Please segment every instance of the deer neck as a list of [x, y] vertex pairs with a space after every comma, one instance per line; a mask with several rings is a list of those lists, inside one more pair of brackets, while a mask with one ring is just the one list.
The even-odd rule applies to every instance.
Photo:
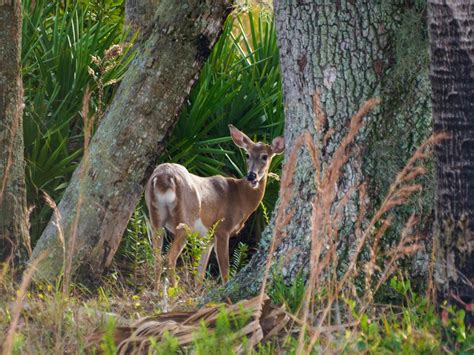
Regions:
[[245, 203], [249, 212], [249, 214], [256, 210], [258, 206], [262, 200], [264, 195], [267, 181], [267, 174], [265, 174], [260, 181], [258, 187], [256, 188], [251, 187], [247, 180], [243, 178], [239, 180], [239, 193], [241, 198]]

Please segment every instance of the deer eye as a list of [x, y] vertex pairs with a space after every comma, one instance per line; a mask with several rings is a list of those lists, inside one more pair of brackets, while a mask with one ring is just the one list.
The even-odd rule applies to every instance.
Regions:
[[261, 158], [263, 161], [267, 161], [268, 157], [267, 155], [262, 155]]

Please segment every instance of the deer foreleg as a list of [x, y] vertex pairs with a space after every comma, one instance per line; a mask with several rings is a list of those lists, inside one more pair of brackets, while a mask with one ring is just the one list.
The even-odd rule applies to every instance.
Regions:
[[204, 280], [207, 267], [209, 260], [210, 255], [214, 246], [214, 242], [210, 242], [206, 248], [206, 249], [201, 255], [198, 267], [198, 281], [200, 284]]
[[216, 251], [220, 272], [222, 280], [224, 283], [228, 281], [229, 265], [229, 244], [230, 234], [216, 234], [215, 241], [216, 247]]

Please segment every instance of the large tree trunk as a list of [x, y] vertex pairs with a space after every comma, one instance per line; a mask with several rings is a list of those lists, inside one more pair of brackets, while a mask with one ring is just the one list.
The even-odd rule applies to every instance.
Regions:
[[[371, 1], [339, 1], [335, 2], [315, 1], [305, 4], [276, 0], [274, 4], [283, 84], [285, 119], [286, 162], [297, 138], [306, 130], [310, 132], [316, 145], [329, 129], [336, 131], [325, 146], [320, 147], [320, 162], [327, 162], [347, 131], [346, 124], [365, 101], [380, 94], [382, 74], [388, 59], [384, 52], [384, 36], [390, 27], [383, 21], [391, 21], [395, 7], [386, 3], [381, 4]], [[315, 195], [314, 168], [306, 148], [302, 148], [298, 156], [297, 164], [291, 187], [293, 196], [288, 205], [288, 210], [296, 211], [284, 230], [284, 237], [273, 255], [272, 263], [278, 268], [277, 272], [287, 280], [295, 279], [300, 270], [305, 277], [309, 273], [311, 240], [311, 203]], [[250, 262], [226, 287], [223, 296], [237, 299], [254, 294], [259, 290], [271, 240], [274, 232], [274, 218], [263, 234], [259, 249]], [[339, 187], [339, 195], [344, 194], [349, 186], [353, 186], [362, 180], [361, 159], [352, 159], [344, 171], [344, 178]], [[319, 90], [321, 98], [321, 108], [327, 115], [327, 125], [317, 132], [314, 126], [314, 96]], [[341, 228], [346, 230], [345, 235], [349, 236], [357, 210], [357, 203], [350, 203], [345, 210]], [[350, 243], [346, 240], [341, 247], [346, 249]]]
[[[59, 225], [64, 234], [67, 253], [72, 260], [71, 270], [76, 270], [80, 265], [88, 266], [93, 275], [100, 274], [111, 262], [129, 218], [143, 191], [144, 184], [151, 173], [166, 138], [177, 120], [179, 111], [212, 47], [217, 39], [230, 8], [228, 0], [212, 1], [197, 0], [181, 1], [162, 0], [157, 6], [154, 28], [138, 47], [138, 54], [131, 64], [110, 107], [93, 138], [58, 207], [61, 218]], [[39, 277], [49, 279], [59, 275], [63, 266], [63, 249], [54, 215], [34, 249], [32, 259], [45, 250], [49, 255], [39, 263]]]
[[153, 23], [155, 12], [157, 8], [157, 4], [160, 0], [127, 0], [125, 3], [125, 20], [127, 25], [130, 26], [133, 31], [138, 31], [142, 32], [149, 28]]
[[436, 275], [436, 280], [439, 297], [452, 301], [457, 298], [472, 306], [474, 296], [474, 123], [474, 3], [470, 0], [458, 1], [440, 0], [430, 0], [429, 5], [429, 26], [431, 61], [431, 72], [434, 132], [447, 132], [451, 137], [438, 145], [435, 150], [436, 162], [436, 212], [435, 235], [438, 253]]
[[21, 75], [21, 0], [0, 0], [0, 262], [13, 253], [17, 261], [28, 257], [30, 245], [29, 240], [26, 203], [26, 195], [24, 173], [24, 152], [22, 117], [23, 107], [23, 91]]

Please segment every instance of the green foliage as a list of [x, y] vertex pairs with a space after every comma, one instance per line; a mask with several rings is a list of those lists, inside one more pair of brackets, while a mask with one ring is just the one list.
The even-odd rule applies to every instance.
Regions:
[[[114, 44], [123, 42], [126, 35], [122, 33], [122, 21], [117, 21], [117, 17], [123, 12], [121, 1], [107, 1], [103, 6], [96, 2], [91, 3], [87, 2], [52, 2], [44, 0], [27, 0], [23, 2], [22, 55], [23, 79], [25, 97], [24, 126], [27, 194], [28, 204], [36, 206], [31, 219], [31, 234], [34, 242], [41, 232], [51, 213], [49, 207], [45, 205], [42, 199], [42, 191], [47, 192], [55, 201], [59, 200], [82, 154], [82, 121], [81, 112], [83, 96], [88, 86], [92, 94], [90, 105], [93, 113], [97, 110], [99, 93], [97, 82], [88, 72], [92, 56], [102, 59], [106, 50]], [[122, 77], [132, 56], [125, 55], [112, 58], [107, 71], [102, 72], [103, 89], [101, 95], [104, 104], [110, 101], [114, 88], [114, 83]]]
[[[358, 326], [343, 333], [332, 333], [333, 339], [327, 346], [339, 353], [368, 353], [372, 354], [389, 353], [417, 354], [422, 353], [451, 353], [469, 354], [474, 350], [474, 330], [466, 328], [464, 310], [458, 310], [451, 306], [442, 305], [441, 310], [426, 297], [415, 292], [409, 279], [394, 276], [390, 281], [390, 288], [395, 295], [391, 298], [399, 304], [373, 305], [371, 310], [359, 311], [360, 303], [351, 299], [346, 299], [345, 318], [357, 322]], [[301, 277], [297, 278], [295, 284], [287, 285], [276, 275], [269, 290], [273, 302], [286, 304], [291, 313], [295, 314], [302, 302], [305, 292], [305, 286]], [[298, 346], [298, 341], [290, 335], [279, 344], [273, 342], [260, 345], [256, 353], [265, 354], [280, 352], [291, 353], [295, 352]], [[319, 294], [317, 298], [326, 299], [324, 292]]]
[[299, 273], [295, 278], [291, 285], [287, 285], [284, 280], [282, 274], [274, 274], [272, 279], [272, 283], [268, 291], [269, 295], [274, 303], [279, 304], [284, 304], [287, 308], [290, 313], [296, 314], [299, 310], [302, 305], [304, 298], [306, 290], [305, 279], [302, 273]]
[[[206, 355], [237, 354], [236, 348], [242, 349], [244, 353], [248, 353], [249, 346], [247, 337], [240, 337], [240, 333], [249, 322], [251, 315], [247, 310], [240, 308], [238, 312], [234, 313], [228, 313], [223, 306], [220, 309], [216, 319], [215, 327], [209, 329], [203, 321], [199, 329], [194, 335], [194, 340], [185, 353], [192, 349], [192, 353], [199, 355]], [[179, 348], [177, 339], [165, 332], [160, 342], [150, 336], [151, 349], [158, 354], [172, 354], [181, 353], [183, 349]]]
[[[338, 353], [366, 353], [375, 354], [382, 353], [425, 354], [451, 352], [465, 354], [472, 353], [474, 346], [474, 331], [466, 328], [464, 324], [464, 311], [457, 311], [450, 307], [444, 307], [449, 316], [444, 322], [437, 313], [434, 305], [429, 303], [426, 297], [420, 296], [413, 292], [410, 282], [402, 279], [393, 278], [391, 282], [394, 291], [404, 299], [405, 303], [399, 307], [386, 305], [383, 310], [376, 310], [370, 314], [366, 312], [358, 313], [356, 302], [351, 300], [346, 301], [352, 317], [358, 321], [358, 326], [343, 333], [332, 333], [331, 340], [324, 345]], [[191, 347], [198, 354], [234, 354], [236, 345], [234, 341], [236, 332], [243, 327], [248, 319], [244, 313], [237, 316], [228, 314], [222, 309], [219, 314], [216, 325], [216, 329], [212, 331], [202, 324]], [[278, 342], [274, 341], [259, 345], [254, 352], [258, 354], [295, 353], [299, 345], [298, 339], [290, 332], [286, 337], [282, 338]], [[284, 295], [281, 299], [288, 305], [293, 304], [293, 312], [298, 308], [296, 300], [301, 302], [305, 287], [301, 287], [296, 298], [293, 284], [289, 287], [279, 284], [279, 295]], [[172, 338], [158, 343], [155, 349], [162, 349], [163, 344], [174, 343]], [[323, 345], [316, 343], [315, 351]], [[172, 354], [178, 350], [174, 347]], [[243, 346], [244, 350], [247, 346], [244, 342]], [[309, 340], [305, 337], [305, 343]]]
[[115, 323], [115, 319], [111, 317], [107, 321], [105, 331], [100, 347], [103, 353], [107, 355], [111, 355], [116, 354], [117, 348], [114, 338]]
[[[205, 355], [236, 354], [235, 347], [240, 346], [244, 349], [248, 349], [247, 340], [245, 337], [242, 339], [238, 338], [237, 334], [245, 325], [251, 316], [242, 308], [237, 314], [228, 314], [224, 308], [221, 308], [216, 321], [216, 327], [211, 331], [202, 323], [199, 332], [195, 335], [195, 339], [193, 343], [193, 347], [197, 355]], [[240, 344], [236, 344], [235, 339], [239, 339]]]
[[134, 211], [125, 231], [127, 237], [123, 240], [116, 255], [121, 259], [124, 260], [134, 268], [148, 262], [153, 262], [154, 257], [150, 230], [148, 220], [145, 212], [142, 206], [140, 206]]
[[13, 340], [12, 354], [21, 354], [23, 353], [22, 350], [25, 344], [26, 340], [24, 335], [20, 334], [15, 334]]
[[239, 243], [235, 249], [231, 259], [230, 266], [230, 277], [234, 276], [237, 272], [241, 270], [246, 263], [247, 263], [249, 255], [248, 256], [249, 249], [248, 245], [244, 243], [240, 242]]
[[403, 303], [400, 307], [386, 306], [383, 312], [375, 312], [375, 317], [371, 317], [366, 313], [359, 314], [356, 310], [356, 304], [353, 300], [347, 302], [354, 318], [360, 320], [360, 326], [357, 331], [346, 335], [347, 341], [345, 350], [349, 353], [355, 351], [373, 353], [402, 353], [406, 354], [419, 353], [440, 353], [450, 351], [465, 353], [474, 350], [474, 331], [466, 331], [464, 323], [464, 311], [457, 311], [450, 307], [444, 307], [442, 313], [446, 312], [447, 317], [443, 320], [437, 312], [435, 306], [425, 297], [419, 295], [413, 291], [410, 281], [395, 277], [390, 280], [390, 287], [401, 297]]
[[179, 349], [179, 344], [176, 338], [170, 335], [168, 331], [163, 334], [163, 338], [159, 343], [152, 337], [150, 337], [150, 350], [152, 350], [154, 354], [160, 355], [164, 355], [177, 354]]
[[197, 276], [198, 270], [199, 262], [203, 253], [211, 242], [214, 236], [217, 227], [220, 222], [221, 221], [217, 221], [212, 227], [205, 236], [201, 236], [198, 232], [192, 232], [188, 226], [182, 226], [185, 228], [187, 235], [186, 245], [185, 249], [181, 255], [187, 270], [189, 272], [194, 276]]

